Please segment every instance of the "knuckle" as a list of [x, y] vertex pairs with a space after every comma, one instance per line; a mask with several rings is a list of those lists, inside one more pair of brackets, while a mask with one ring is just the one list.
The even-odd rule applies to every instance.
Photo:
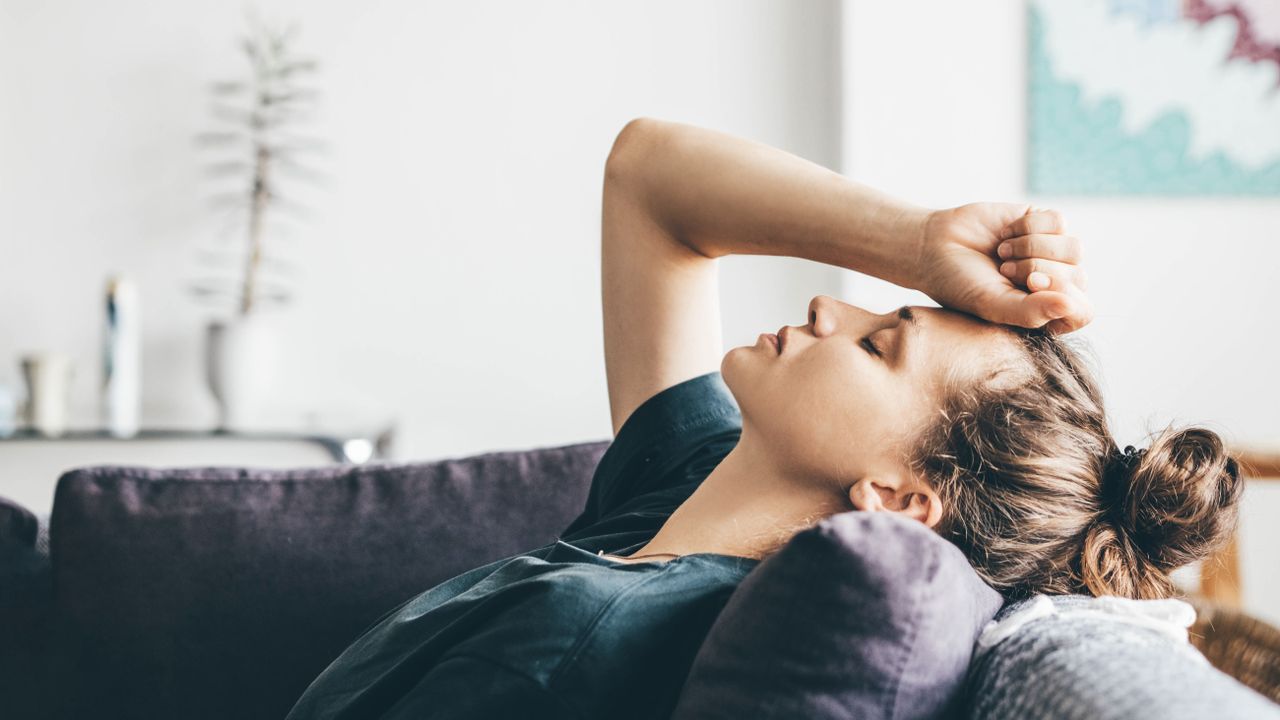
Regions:
[[1037, 255], [1047, 258], [1056, 260], [1060, 254], [1060, 243], [1057, 237], [1047, 233], [1043, 233], [1038, 236], [1038, 247], [1040, 251]]
[[1048, 225], [1055, 231], [1062, 231], [1065, 226], [1065, 219], [1062, 213], [1055, 209], [1047, 209], [1044, 214]]
[[1069, 236], [1067, 246], [1071, 256], [1075, 258], [1078, 262], [1083, 256], [1083, 244], [1079, 238], [1074, 236]]

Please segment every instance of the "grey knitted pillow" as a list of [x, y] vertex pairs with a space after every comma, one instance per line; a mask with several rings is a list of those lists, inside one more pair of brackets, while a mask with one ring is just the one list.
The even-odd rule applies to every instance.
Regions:
[[[971, 718], [975, 720], [1009, 720], [1036, 717], [1090, 720], [1184, 720], [1246, 718], [1280, 718], [1280, 707], [1211, 666], [1193, 646], [1160, 630], [1104, 616], [1097, 599], [1080, 596], [1048, 597], [1056, 612], [1030, 621], [988, 649], [979, 648], [970, 675]], [[996, 619], [1001, 620], [1029, 609], [1030, 600], [1006, 607]]]

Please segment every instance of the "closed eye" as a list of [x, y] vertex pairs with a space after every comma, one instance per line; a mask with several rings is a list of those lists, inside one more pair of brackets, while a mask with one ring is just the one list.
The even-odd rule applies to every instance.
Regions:
[[883, 352], [872, 341], [869, 336], [860, 340], [860, 345], [871, 354], [877, 357], [883, 357]]

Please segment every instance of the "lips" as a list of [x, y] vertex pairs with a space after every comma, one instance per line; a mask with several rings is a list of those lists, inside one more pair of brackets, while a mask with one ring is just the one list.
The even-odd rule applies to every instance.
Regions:
[[786, 343], [787, 334], [790, 329], [789, 326], [783, 326], [776, 334], [778, 341], [778, 354], [781, 355], [784, 350]]
[[772, 333], [761, 333], [757, 342], [760, 340], [764, 340], [780, 354], [780, 342], [777, 336]]

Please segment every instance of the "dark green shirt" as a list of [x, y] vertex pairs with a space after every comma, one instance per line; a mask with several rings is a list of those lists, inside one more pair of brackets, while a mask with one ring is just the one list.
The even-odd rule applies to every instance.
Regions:
[[488, 564], [438, 585], [391, 610], [353, 642], [303, 693], [288, 718], [586, 718], [664, 718], [669, 715], [695, 655], [710, 626], [741, 579], [757, 564], [754, 560], [709, 553], [687, 555], [664, 562], [621, 563], [598, 556], [598, 551], [626, 556], [645, 544], [737, 442], [742, 428], [739, 409], [717, 371], [679, 383], [650, 397], [627, 419], [595, 470], [585, 510], [553, 543], [527, 553]]

